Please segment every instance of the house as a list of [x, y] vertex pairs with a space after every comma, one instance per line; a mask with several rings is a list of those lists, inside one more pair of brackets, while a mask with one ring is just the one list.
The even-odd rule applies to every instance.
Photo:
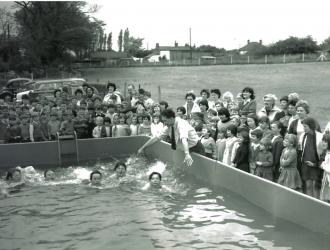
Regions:
[[267, 47], [262, 44], [262, 40], [259, 40], [259, 42], [250, 42], [250, 40], [247, 40], [247, 44], [238, 50], [241, 55], [250, 55], [250, 56], [263, 54], [266, 50]]
[[104, 65], [118, 65], [122, 63], [123, 61], [127, 61], [128, 58], [130, 58], [126, 52], [107, 51], [94, 51], [96, 52], [92, 52], [90, 56], [90, 60], [94, 62], [99, 62], [99, 64]]
[[197, 59], [198, 59], [203, 56], [211, 56], [211, 53], [207, 52], [204, 52], [196, 51], [187, 44], [184, 46], [179, 46], [177, 42], [176, 43], [175, 41], [174, 46], [160, 46], [157, 42], [154, 50], [153, 48], [153, 53], [148, 56], [144, 59], [150, 62], [158, 62], [161, 60], [166, 60], [170, 62], [179, 61], [177, 62], [182, 62], [186, 60]]

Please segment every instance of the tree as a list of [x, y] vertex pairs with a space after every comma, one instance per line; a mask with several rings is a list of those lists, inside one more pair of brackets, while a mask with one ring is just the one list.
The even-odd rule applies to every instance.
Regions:
[[123, 49], [122, 45], [123, 47], [123, 32], [121, 29], [118, 37], [118, 51], [121, 52], [122, 52], [122, 47]]
[[0, 9], [0, 39], [4, 41], [5, 40], [9, 39], [11, 36], [17, 32], [17, 24], [14, 18], [14, 16], [12, 12], [10, 11], [5, 7]]
[[104, 37], [103, 30], [101, 30], [99, 35], [99, 39], [98, 50], [102, 51], [103, 49]]
[[123, 48], [124, 52], [128, 52], [129, 48], [130, 39], [129, 32], [128, 28], [126, 28], [125, 32], [124, 30], [123, 44]]
[[145, 39], [141, 38], [138, 38], [130, 37], [128, 42], [127, 49], [128, 54], [132, 56], [136, 56], [137, 53], [142, 49], [143, 41]]
[[319, 47], [317, 44], [313, 39], [311, 36], [308, 36], [304, 38], [290, 37], [284, 40], [279, 41], [274, 44], [270, 45], [267, 51], [268, 54], [275, 54], [273, 55], [280, 54], [292, 54], [311, 53], [315, 53], [318, 49], [319, 51]]
[[329, 53], [330, 49], [330, 37], [329, 37], [323, 41], [320, 46], [320, 48], [324, 51], [328, 51]]
[[110, 51], [112, 50], [112, 32], [110, 32], [108, 36], [107, 43], [107, 50]]
[[83, 2], [68, 1], [54, 2], [52, 1], [44, 2], [15, 2], [19, 8], [15, 15], [17, 21], [19, 25], [19, 36], [21, 41], [21, 45], [25, 51], [25, 54], [32, 64], [44, 66], [55, 64], [61, 64], [72, 59], [67, 52], [72, 51], [76, 52], [87, 50], [91, 50], [97, 47], [95, 35], [99, 35], [99, 32], [104, 23], [92, 17], [84, 9], [87, 3]]
[[106, 52], [107, 48], [107, 36], [105, 33], [104, 35], [103, 42], [104, 40], [103, 45], [103, 50], [105, 50]]

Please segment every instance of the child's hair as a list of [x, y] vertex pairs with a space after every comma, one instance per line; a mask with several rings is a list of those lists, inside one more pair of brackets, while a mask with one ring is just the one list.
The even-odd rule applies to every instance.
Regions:
[[152, 172], [149, 176], [149, 181], [152, 179], [153, 175], [158, 175], [158, 176], [161, 182], [162, 175], [161, 177], [161, 174], [158, 172]]
[[258, 140], [260, 140], [262, 138], [263, 134], [263, 132], [259, 129], [255, 129], [251, 131], [251, 135], [255, 135]]
[[270, 125], [270, 121], [268, 117], [266, 116], [261, 116], [259, 119], [259, 123], [263, 123], [264, 122], [268, 124], [268, 127]]
[[248, 144], [250, 143], [249, 132], [246, 130], [242, 130], [240, 131], [239, 132], [239, 133], [242, 137], [243, 139], [242, 144]]
[[160, 105], [164, 105], [165, 107], [165, 109], [167, 109], [169, 105], [168, 102], [164, 101], [160, 101], [159, 104]]
[[264, 145], [267, 151], [270, 151], [272, 146], [271, 141], [269, 138], [262, 138], [260, 142], [260, 144]]
[[127, 167], [125, 163], [121, 161], [120, 161], [115, 164], [114, 171], [116, 171], [116, 169], [120, 166], [124, 166], [126, 172], [127, 168]]
[[308, 126], [311, 130], [315, 131], [316, 130], [316, 126], [315, 121], [313, 118], [308, 117], [304, 119], [301, 123]]
[[97, 121], [99, 121], [103, 123], [104, 121], [102, 117], [100, 116], [98, 116], [94, 119]]
[[102, 173], [100, 171], [96, 170], [95, 170], [91, 172], [90, 176], [90, 180], [92, 180], [94, 174], [99, 174], [102, 178]]
[[13, 177], [14, 172], [19, 172], [21, 175], [21, 170], [16, 168], [9, 170], [6, 175], [6, 180], [9, 180], [13, 178]]
[[237, 135], [237, 126], [233, 125], [235, 124], [230, 124], [227, 128], [227, 130], [231, 131], [231, 134], [235, 136]]
[[181, 114], [186, 114], [186, 110], [185, 107], [181, 106], [177, 108], [177, 111], [181, 111], [183, 113]]
[[297, 147], [297, 136], [293, 134], [287, 134], [285, 137], [286, 141], [287, 139], [289, 143], [293, 145], [292, 146], [295, 148]]
[[104, 117], [104, 123], [109, 122], [107, 123], [111, 123], [111, 119], [108, 117]]
[[50, 169], [48, 169], [44, 171], [44, 177], [46, 178], [47, 173], [50, 171], [53, 171]]
[[218, 115], [217, 111], [216, 111], [213, 109], [208, 109], [208, 113], [213, 116], [217, 116]]
[[279, 130], [280, 128], [280, 134], [283, 138], [285, 134], [285, 129], [284, 125], [280, 122], [279, 121], [275, 121], [271, 123], [276, 125]]
[[225, 98], [229, 98], [232, 103], [234, 99], [234, 97], [232, 93], [228, 91], [226, 91], [223, 95], [222, 99], [224, 100]]
[[254, 120], [254, 122], [256, 126], [256, 128], [259, 124], [259, 120], [257, 116], [258, 115], [252, 114], [251, 113], [247, 115], [247, 120], [249, 118]]
[[206, 100], [202, 100], [199, 102], [199, 106], [202, 106], [200, 105], [206, 106], [206, 110], [210, 109], [209, 108], [208, 101]]
[[218, 89], [212, 89], [211, 88], [210, 93], [214, 93], [218, 95], [218, 98], [222, 97], [221, 96], [221, 91]]
[[330, 150], [330, 134], [324, 134], [322, 138], [322, 141], [327, 143], [327, 150]]
[[143, 121], [146, 117], [147, 118], [149, 122], [151, 120], [150, 115], [146, 114], [145, 114], [143, 115], [142, 116]]
[[207, 96], [208, 99], [210, 97], [210, 93], [208, 89], [203, 89], [200, 91], [200, 95], [202, 95], [204, 92]]
[[230, 113], [227, 108], [223, 107], [218, 110], [218, 114], [219, 116], [224, 115], [228, 118], [230, 118]]

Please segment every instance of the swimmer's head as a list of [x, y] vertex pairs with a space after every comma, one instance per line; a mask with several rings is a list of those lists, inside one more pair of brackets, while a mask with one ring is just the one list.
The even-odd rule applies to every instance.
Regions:
[[44, 173], [44, 177], [46, 181], [50, 181], [55, 180], [55, 175], [54, 171], [50, 170], [46, 170]]
[[161, 174], [157, 172], [153, 172], [149, 175], [149, 179], [151, 186], [155, 187], [159, 187], [161, 182], [161, 178], [162, 178]]
[[18, 181], [16, 182], [21, 181], [22, 176], [21, 174], [21, 170], [19, 169], [14, 169], [12, 170], [7, 172], [6, 179], [7, 180]]
[[127, 167], [125, 163], [120, 161], [121, 162], [117, 162], [114, 168], [114, 170], [116, 173], [117, 177], [124, 177], [126, 173]]
[[92, 185], [99, 185], [101, 184], [102, 176], [101, 172], [100, 172], [97, 170], [93, 171], [90, 175], [90, 181]]

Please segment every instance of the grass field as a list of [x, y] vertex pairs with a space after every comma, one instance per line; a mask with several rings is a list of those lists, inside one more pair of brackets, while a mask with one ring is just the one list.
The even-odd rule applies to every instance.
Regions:
[[219, 65], [215, 66], [171, 67], [119, 68], [87, 69], [83, 72], [88, 81], [95, 82], [105, 83], [109, 80], [115, 82], [119, 89], [123, 90], [125, 82], [140, 84], [143, 89], [150, 90], [154, 99], [158, 101], [158, 86], [161, 86], [161, 95], [162, 99], [168, 101], [173, 108], [184, 104], [185, 93], [189, 90], [194, 90], [197, 96], [202, 88], [219, 88], [221, 92], [230, 91], [235, 95], [247, 85], [255, 89], [259, 110], [262, 106], [262, 97], [269, 92], [275, 94], [278, 98], [291, 92], [296, 92], [300, 94], [301, 98], [306, 100], [310, 103], [311, 109], [311, 116], [317, 119], [323, 128], [330, 119], [330, 62], [324, 63], [277, 64], [259, 65]]

